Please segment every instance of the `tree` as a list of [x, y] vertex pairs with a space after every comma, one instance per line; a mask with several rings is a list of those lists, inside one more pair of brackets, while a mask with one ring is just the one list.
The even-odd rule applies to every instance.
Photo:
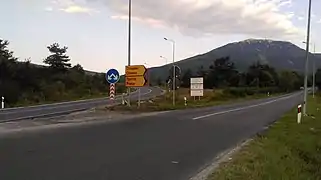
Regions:
[[181, 86], [187, 88], [191, 87], [190, 86], [190, 78], [191, 78], [193, 74], [191, 70], [192, 69], [187, 69], [187, 71], [183, 74], [182, 78], [182, 82]]
[[85, 73], [84, 69], [83, 68], [80, 64], [76, 64], [78, 65], [73, 66], [71, 69], [77, 72], [81, 73]]
[[69, 49], [65, 46], [61, 48], [59, 44], [57, 43], [55, 43], [47, 47], [51, 54], [43, 61], [44, 63], [50, 65], [51, 68], [59, 70], [64, 70], [71, 67], [71, 64], [67, 62], [69, 62], [70, 61], [69, 56], [66, 55], [67, 49]]
[[210, 69], [209, 71], [208, 78], [206, 82], [209, 83], [207, 86], [212, 87], [222, 87], [231, 86], [229, 85], [237, 86], [239, 82], [239, 74], [235, 67], [234, 63], [230, 61], [230, 58], [228, 57], [224, 57], [222, 58], [216, 59], [213, 64], [208, 68]]
[[268, 65], [263, 65], [258, 62], [249, 67], [248, 70], [246, 77], [247, 84], [250, 86], [263, 87], [276, 86], [278, 83], [278, 76], [276, 72], [273, 68]]
[[14, 57], [13, 56], [13, 52], [9, 50], [8, 49], [9, 41], [0, 39], [0, 62], [1, 62], [5, 60], [11, 61], [15, 61], [18, 59]]
[[18, 94], [20, 88], [18, 83], [15, 81], [17, 64], [16, 60], [18, 59], [13, 56], [13, 52], [8, 49], [9, 41], [0, 39], [0, 96], [2, 96], [6, 97], [6, 101], [15, 101], [18, 99], [17, 92]]
[[296, 89], [300, 89], [297, 86], [298, 81], [300, 80], [298, 76], [294, 72], [288, 71], [282, 71], [279, 76], [279, 88], [284, 91], [288, 92]]
[[319, 88], [317, 89], [321, 89], [321, 69], [317, 69], [315, 76], [315, 85]]

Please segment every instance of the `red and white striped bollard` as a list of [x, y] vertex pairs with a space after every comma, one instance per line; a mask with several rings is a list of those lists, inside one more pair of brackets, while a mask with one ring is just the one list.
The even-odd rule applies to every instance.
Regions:
[[114, 100], [115, 94], [115, 85], [116, 84], [112, 83], [110, 85], [110, 99], [113, 100]]

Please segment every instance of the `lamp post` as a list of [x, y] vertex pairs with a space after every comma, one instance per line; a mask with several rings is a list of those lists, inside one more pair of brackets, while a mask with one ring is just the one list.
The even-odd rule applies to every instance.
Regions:
[[[168, 82], [165, 80], [165, 84], [166, 92], [166, 94], [169, 90]], [[159, 57], [165, 60], [165, 65], [167, 65], [168, 61], [168, 59], [166, 57], [162, 56]], [[166, 100], [166, 96], [165, 94], [165, 98]]]
[[304, 87], [304, 99], [303, 114], [304, 116], [308, 114], [306, 114], [307, 104], [307, 90], [308, 68], [308, 59], [309, 53], [310, 37], [310, 31], [311, 17], [312, 1], [313, 0], [309, 0], [308, 15], [307, 31], [306, 48], [306, 53], [305, 70]]
[[[131, 16], [132, 6], [132, 2], [133, 1], [129, 0], [128, 5], [128, 66], [132, 65], [131, 64]], [[128, 94], [128, 106], [130, 106], [130, 88], [129, 86], [127, 90]]]
[[[315, 59], [313, 59], [313, 70], [312, 68], [313, 72], [313, 98], [315, 98]], [[316, 47], [316, 45], [317, 44], [313, 43], [314, 51], [313, 52], [315, 55], [316, 49], [315, 51]], [[306, 44], [306, 42], [302, 42], [305, 44]], [[309, 44], [312, 45], [312, 43]]]
[[175, 83], [176, 79], [175, 70], [175, 64], [174, 66], [175, 60], [175, 41], [167, 38], [163, 38], [167, 41], [170, 41], [172, 44], [172, 48], [173, 58], [172, 56], [173, 60], [173, 76], [172, 80], [173, 86], [172, 85], [173, 89], [173, 106], [175, 106], [175, 91], [176, 81]]
[[166, 63], [164, 64], [166, 65], [168, 61], [168, 59], [166, 57], [162, 56], [159, 57], [163, 59], [164, 59]]
[[[313, 98], [315, 98], [315, 73], [316, 75], [315, 68], [315, 57], [313, 60]], [[315, 54], [315, 49], [316, 47], [314, 42], [314, 44], [314, 56]]]

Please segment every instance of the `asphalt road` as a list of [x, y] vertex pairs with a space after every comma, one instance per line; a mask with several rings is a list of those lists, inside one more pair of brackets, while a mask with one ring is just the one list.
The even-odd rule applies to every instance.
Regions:
[[26, 133], [20, 133], [13, 135], [0, 137], [0, 179], [7, 180], [134, 180], [187, 180], [207, 164], [212, 162], [213, 158], [221, 152], [234, 146], [239, 142], [252, 136], [274, 121], [287, 111], [302, 101], [302, 92], [279, 98], [272, 98], [264, 100], [255, 100], [243, 103], [215, 107], [187, 110], [182, 110], [165, 113], [149, 117], [143, 117], [114, 123], [98, 124]]
[[[117, 96], [113, 102], [108, 98], [103, 98], [84, 100], [67, 102], [59, 103], [48, 104], [36, 106], [24, 107], [14, 108], [0, 109], [0, 122], [20, 120], [22, 119], [38, 117], [45, 116], [49, 116], [62, 114], [70, 112], [88, 109], [92, 108], [96, 106], [119, 103], [121, 102], [121, 96]], [[161, 89], [154, 87], [142, 87], [140, 93], [142, 99], [150, 98], [161, 94]], [[131, 100], [138, 100], [138, 91], [136, 91], [131, 94]]]

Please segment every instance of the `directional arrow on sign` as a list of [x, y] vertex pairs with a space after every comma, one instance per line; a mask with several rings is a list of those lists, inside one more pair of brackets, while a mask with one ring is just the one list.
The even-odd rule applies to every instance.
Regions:
[[112, 75], [108, 75], [108, 80], [117, 80], [118, 78], [118, 76], [114, 74], [110, 74]]
[[146, 85], [147, 81], [144, 76], [139, 76], [135, 77], [126, 77], [126, 86], [129, 87], [141, 87]]
[[145, 72], [146, 74], [147, 68], [146, 70], [145, 66], [141, 65], [133, 65], [131, 66], [126, 66], [125, 71], [125, 73], [126, 77], [133, 76], [144, 76]]

